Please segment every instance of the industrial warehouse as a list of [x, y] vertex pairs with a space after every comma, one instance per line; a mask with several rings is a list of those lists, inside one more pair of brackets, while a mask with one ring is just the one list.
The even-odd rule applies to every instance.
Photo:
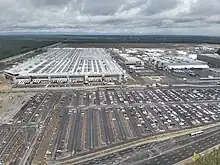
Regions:
[[147, 58], [147, 59], [150, 64], [156, 66], [154, 67], [160, 68], [164, 70], [171, 70], [188, 69], [208, 69], [209, 67], [207, 63], [207, 62], [197, 60], [190, 58], [186, 56], [154, 56], [152, 57]]
[[16, 84], [28, 84], [32, 83], [36, 84], [41, 83], [45, 84], [48, 83], [69, 83], [82, 82], [86, 83], [91, 82], [101, 82], [124, 81], [126, 77], [125, 75], [125, 71], [114, 61], [106, 50], [101, 48], [50, 48], [44, 53], [40, 54], [29, 60], [8, 70], [5, 70], [5, 78], [12, 80]]
[[214, 66], [219, 67], [220, 65], [220, 55], [216, 54], [199, 54], [198, 57], [199, 60], [205, 61]]

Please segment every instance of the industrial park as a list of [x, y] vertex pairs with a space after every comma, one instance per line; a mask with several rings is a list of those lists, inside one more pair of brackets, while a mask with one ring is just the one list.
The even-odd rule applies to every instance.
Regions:
[[75, 47], [70, 44], [59, 43], [52, 46], [43, 48], [37, 55], [7, 67], [1, 73], [3, 81], [8, 86], [7, 90], [2, 90], [0, 94], [0, 149], [0, 161], [5, 164], [26, 165], [50, 164], [55, 165], [73, 164], [88, 165], [108, 165], [112, 164], [123, 165], [131, 164], [162, 165], [169, 165], [174, 164], [179, 165], [192, 157], [196, 153], [201, 153], [212, 147], [219, 145], [220, 126], [220, 72], [217, 60], [220, 56], [216, 53], [219, 45], [199, 44], [181, 44], [173, 46], [167, 45], [143, 48], [135, 47]]

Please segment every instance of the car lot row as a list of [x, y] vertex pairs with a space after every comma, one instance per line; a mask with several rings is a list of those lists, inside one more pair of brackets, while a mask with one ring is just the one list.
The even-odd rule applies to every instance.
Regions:
[[51, 139], [50, 148], [47, 153], [47, 157], [51, 159], [71, 156], [93, 151], [105, 147], [109, 147], [132, 140], [162, 133], [169, 132], [216, 122], [220, 120], [220, 104], [216, 103], [198, 103], [188, 104], [183, 103], [183, 104], [158, 105], [148, 106], [144, 105], [136, 106], [121, 106], [106, 108], [62, 108], [62, 113], [60, 116], [60, 122], [57, 126]]
[[[160, 103], [165, 103], [170, 102], [168, 103], [183, 102], [198, 102], [204, 100], [216, 101], [220, 100], [220, 89], [216, 88], [212, 89], [213, 88], [201, 88], [195, 89], [191, 88], [179, 89], [178, 88], [174, 89], [145, 89], [147, 88], [139, 89], [116, 88], [114, 89], [102, 89], [94, 90], [88, 91], [90, 90], [74, 90], [70, 92], [70, 97], [72, 97], [72, 101], [70, 106], [78, 107], [79, 106], [84, 106], [107, 105], [130, 104], [137, 103], [141, 104]], [[26, 121], [32, 120], [35, 114], [37, 117], [42, 109], [49, 105], [50, 108], [59, 95], [65, 94], [65, 92], [57, 92], [49, 93], [45, 92], [43, 93], [39, 93], [33, 97], [27, 104], [28, 107], [23, 107], [20, 111], [14, 118], [19, 118], [19, 116], [23, 116], [23, 113], [27, 113], [26, 116], [27, 117]], [[20, 117], [19, 121], [23, 120]]]
[[129, 104], [138, 103], [142, 104], [157, 103], [165, 103], [170, 102], [168, 103], [181, 102], [198, 102], [204, 100], [216, 101], [220, 100], [220, 89], [202, 88], [195, 89], [191, 88], [179, 89], [145, 89], [147, 88], [139, 89], [134, 89], [120, 88], [110, 89], [106, 88], [108, 89], [88, 90], [82, 90], [78, 91], [76, 90], [72, 92], [72, 95], [74, 95], [74, 102], [72, 106], [83, 106], [104, 105], [108, 105]]
[[18, 164], [19, 164], [26, 151], [28, 145], [32, 140], [33, 139], [36, 132], [35, 128], [31, 128], [31, 127], [27, 129], [15, 128], [11, 128], [10, 126], [6, 125], [1, 125], [0, 128], [0, 137], [1, 141], [0, 146], [0, 160], [3, 162]]
[[[122, 99], [126, 100], [130, 103], [145, 103], [172, 102], [191, 102], [205, 100], [220, 100], [220, 89], [216, 88], [217, 89], [207, 88], [200, 88], [196, 89], [190, 88], [177, 89], [173, 88], [175, 89], [150, 89], [152, 90], [146, 89], [123, 89], [124, 97], [124, 99], [122, 95]], [[117, 97], [121, 98], [121, 95]]]
[[125, 108], [121, 107], [115, 108], [98, 108], [90, 109], [84, 108], [74, 109], [69, 107], [62, 109], [59, 122], [54, 130], [53, 136], [51, 137], [50, 142], [47, 153], [47, 157], [52, 158], [56, 158], [70, 156], [83, 152], [89, 151], [100, 148], [110, 146], [129, 140], [139, 137], [138, 136], [135, 130], [137, 126], [134, 126], [125, 112]]

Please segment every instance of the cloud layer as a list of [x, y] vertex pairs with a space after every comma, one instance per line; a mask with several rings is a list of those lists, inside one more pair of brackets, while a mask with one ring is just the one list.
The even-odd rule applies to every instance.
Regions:
[[70, 32], [79, 33], [83, 32], [88, 33], [95, 33], [138, 34], [178, 34], [201, 35], [220, 35], [220, 0], [214, 0], [208, 1], [206, 0], [0, 0], [0, 33], [11, 32], [62, 32], [66, 33]]

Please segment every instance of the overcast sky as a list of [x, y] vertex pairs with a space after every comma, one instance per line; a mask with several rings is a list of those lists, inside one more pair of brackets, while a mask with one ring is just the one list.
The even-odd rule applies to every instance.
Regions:
[[80, 33], [82, 32], [95, 33], [140, 34], [174, 34], [197, 35], [216, 35], [220, 36], [220, 0], [0, 0], [0, 33], [11, 32], [69, 32]]

